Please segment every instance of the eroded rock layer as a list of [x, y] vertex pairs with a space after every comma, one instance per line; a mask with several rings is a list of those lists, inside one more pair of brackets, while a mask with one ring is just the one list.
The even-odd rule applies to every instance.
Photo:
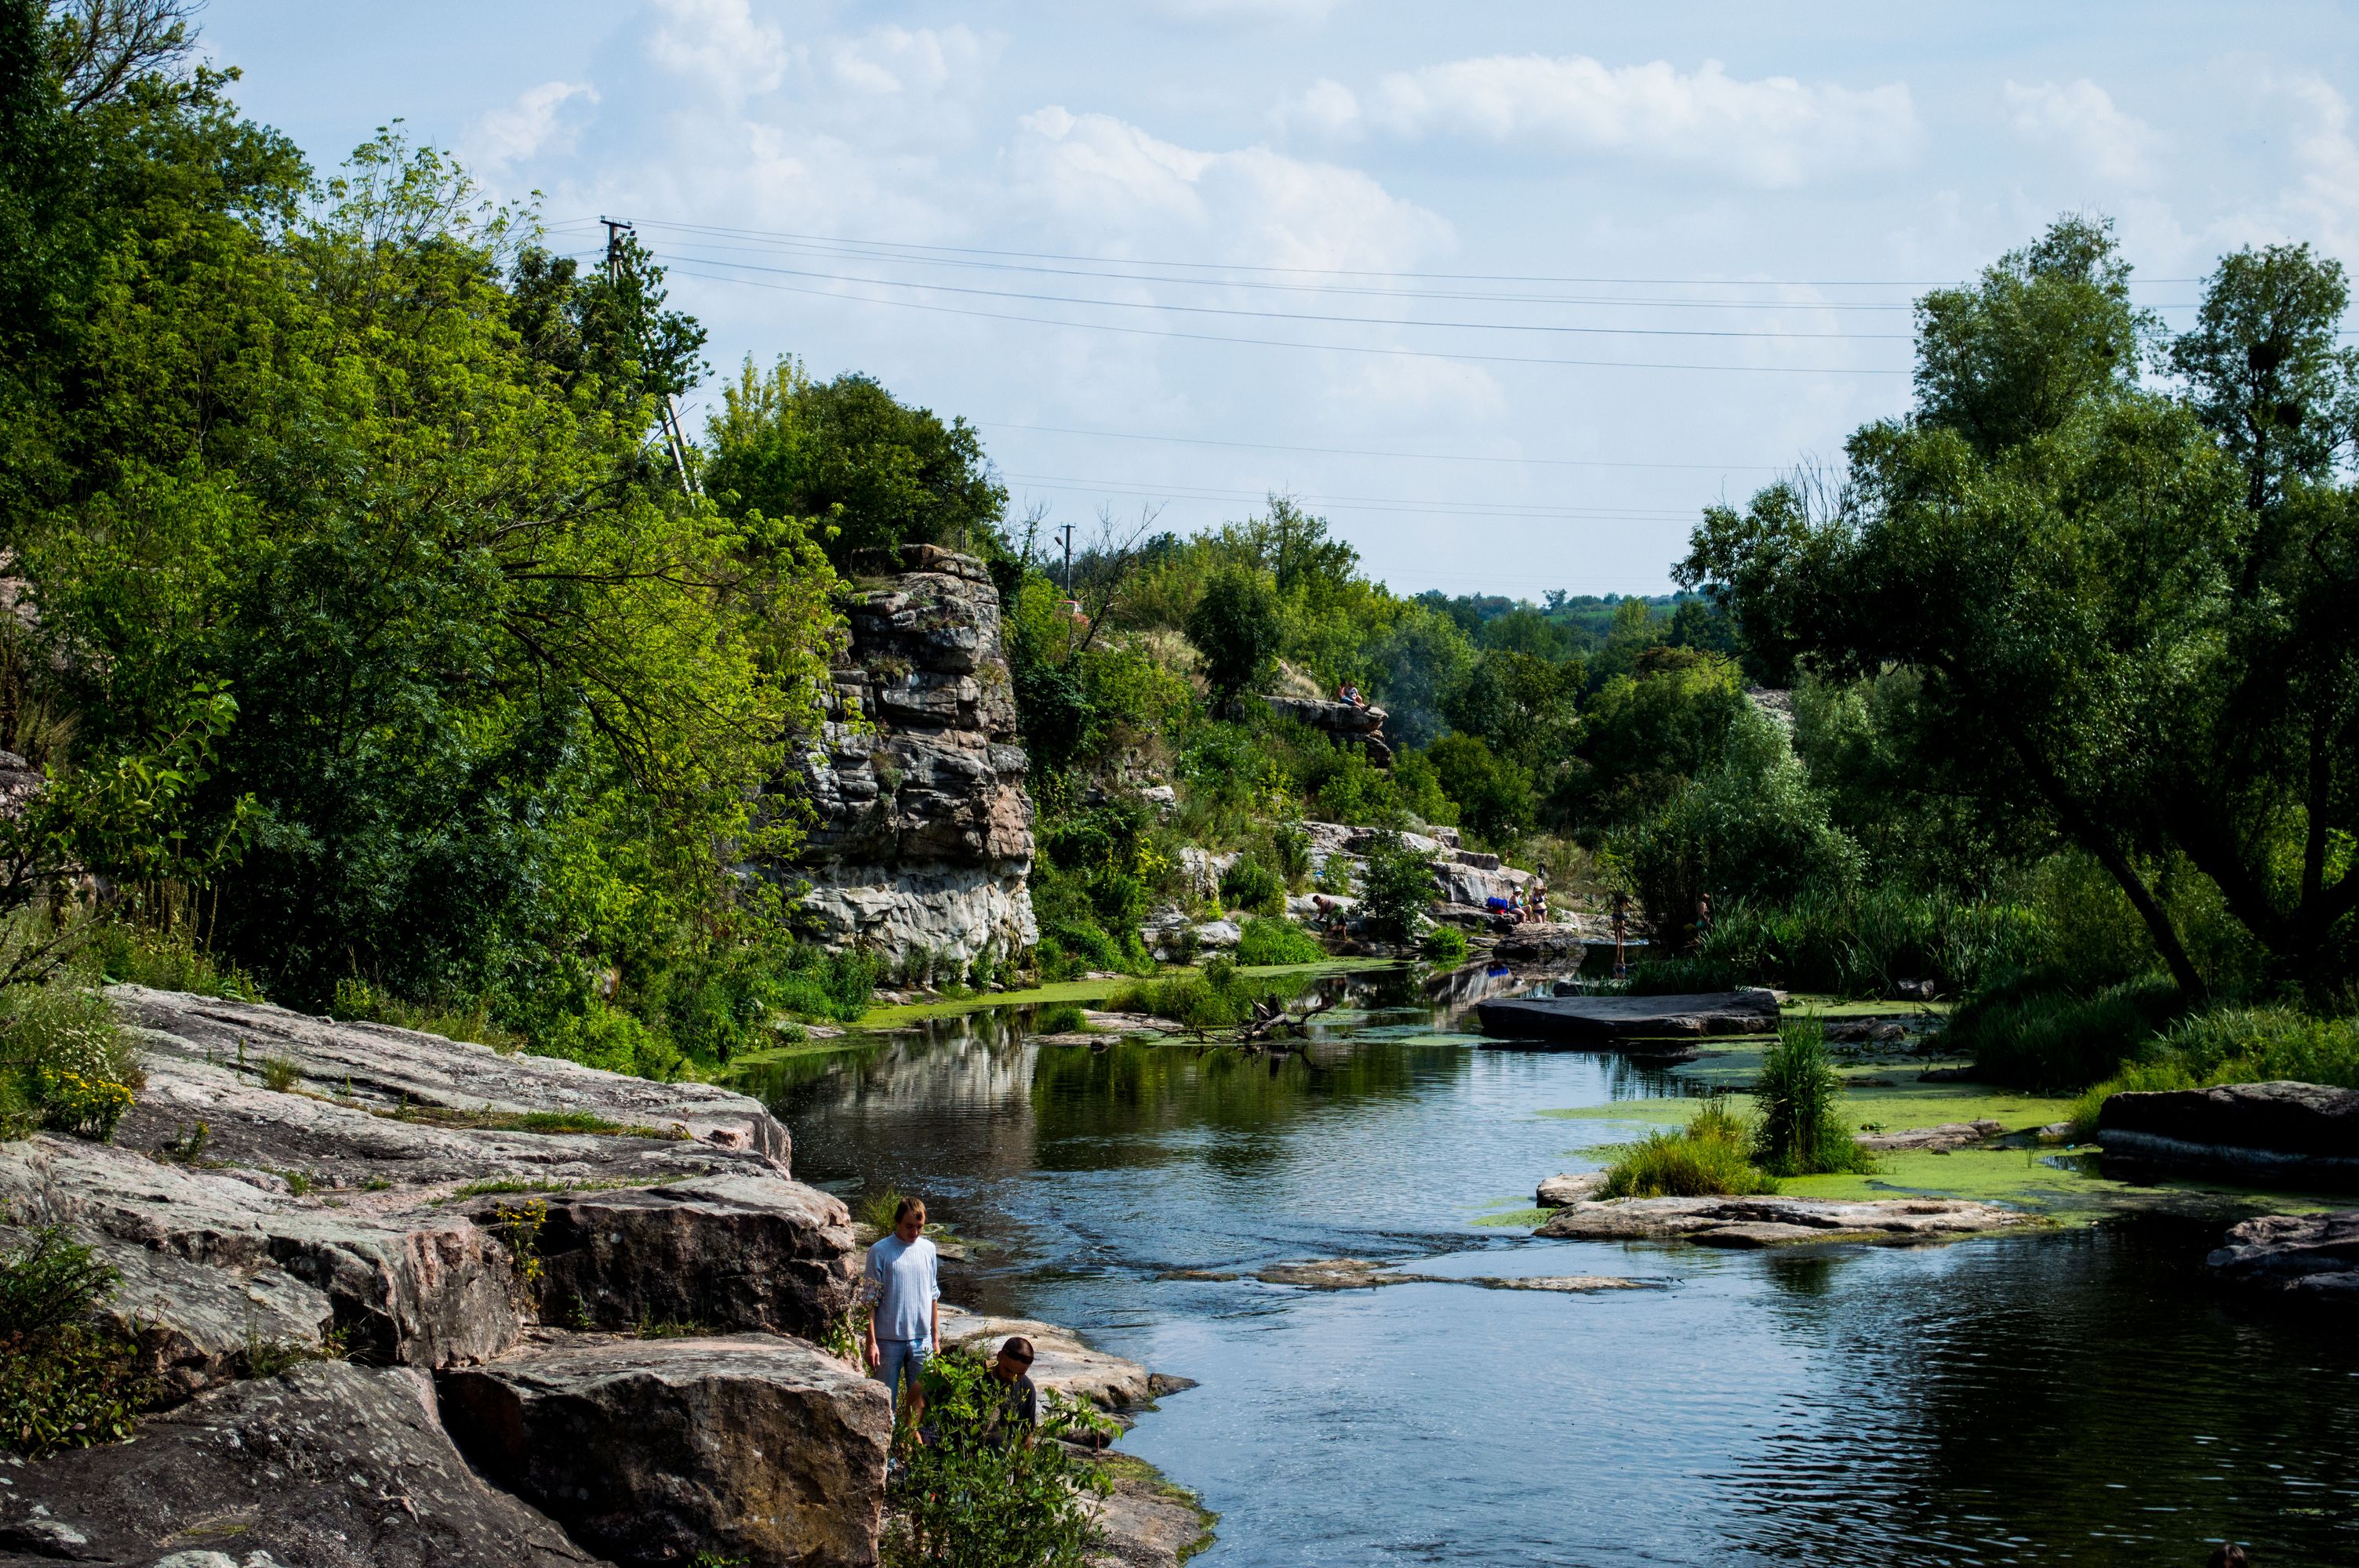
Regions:
[[834, 670], [822, 731], [802, 758], [797, 785], [816, 813], [799, 874], [812, 885], [806, 906], [821, 920], [829, 941], [899, 955], [920, 947], [961, 962], [986, 953], [1003, 957], [1032, 945], [1038, 935], [1026, 883], [1033, 850], [1027, 755], [1016, 741], [1013, 684], [1001, 643], [999, 599], [986, 569], [975, 557], [913, 545], [858, 577], [864, 590], [848, 611], [852, 633], [844, 662]]

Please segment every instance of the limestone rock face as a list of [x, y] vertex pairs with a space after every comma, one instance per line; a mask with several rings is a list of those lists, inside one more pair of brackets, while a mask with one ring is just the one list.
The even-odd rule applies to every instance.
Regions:
[[2229, 1231], [2225, 1244], [2207, 1257], [2207, 1268], [2223, 1279], [2304, 1298], [2332, 1300], [2359, 1306], [2359, 1209], [2323, 1214], [2264, 1216], [2240, 1223]]
[[1027, 755], [1016, 742], [1013, 684], [1002, 647], [998, 594], [980, 560], [928, 546], [913, 546], [864, 565], [884, 568], [849, 611], [852, 636], [844, 663], [832, 671], [824, 722], [791, 784], [818, 813], [798, 873], [812, 884], [808, 904], [838, 946], [865, 945], [894, 954], [921, 946], [962, 961], [987, 951], [1002, 955], [1033, 944], [1038, 935], [1026, 883], [1033, 850]]
[[220, 1549], [231, 1563], [269, 1561], [292, 1568], [563, 1568], [598, 1563], [546, 1518], [476, 1477], [436, 1422], [432, 1386], [417, 1371], [328, 1362], [299, 1366], [275, 1378], [234, 1384], [141, 1424], [136, 1442], [71, 1452], [6, 1472], [13, 1485], [0, 1491], [0, 1564], [75, 1562], [145, 1567], [169, 1553]]
[[844, 1568], [874, 1562], [892, 1417], [886, 1389], [810, 1346], [766, 1334], [669, 1340], [603, 1339], [543, 1332], [507, 1358], [444, 1377], [443, 1421], [483, 1470], [562, 1522], [573, 1537], [623, 1563], [684, 1563], [704, 1550], [761, 1567]]
[[2282, 1081], [2223, 1086], [2194, 1090], [2126, 1093], [2107, 1097], [2100, 1110], [2098, 1140], [2109, 1159], [2169, 1169], [2213, 1173], [2242, 1179], [2350, 1187], [2359, 1186], [2359, 1091], [2298, 1082]]
[[[642, 1322], [691, 1324], [724, 1331], [758, 1330], [818, 1337], [852, 1305], [857, 1276], [851, 1217], [842, 1201], [808, 1185], [767, 1176], [725, 1174], [645, 1189], [551, 1195], [536, 1244], [542, 1269], [541, 1312], [549, 1321], [575, 1321], [582, 1315], [602, 1327], [625, 1328]], [[475, 1204], [477, 1217], [485, 1219], [500, 1200], [487, 1197]]]
[[1384, 708], [1315, 698], [1268, 697], [1263, 699], [1276, 717], [1289, 719], [1325, 732], [1339, 741], [1363, 746], [1376, 767], [1389, 766], [1394, 752], [1383, 731], [1388, 714]]

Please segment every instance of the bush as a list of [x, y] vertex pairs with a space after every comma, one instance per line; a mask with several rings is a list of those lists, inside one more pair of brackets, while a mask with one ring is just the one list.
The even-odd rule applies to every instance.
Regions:
[[1252, 966], [1297, 965], [1319, 962], [1328, 956], [1319, 941], [1289, 919], [1257, 917], [1246, 921], [1235, 953], [1238, 963]]
[[16, 986], [0, 994], [0, 1127], [25, 1130], [33, 1126], [101, 1141], [111, 1138], [116, 1123], [145, 1083], [131, 1038], [117, 1026], [103, 995], [80, 988], [62, 976], [46, 984]]
[[1426, 934], [1419, 943], [1420, 955], [1430, 960], [1438, 963], [1456, 964], [1465, 961], [1469, 952], [1469, 943], [1463, 932], [1453, 926], [1438, 925]]
[[1632, 965], [1632, 990], [1653, 995], [1761, 984], [1851, 997], [1887, 996], [1898, 979], [1932, 979], [1945, 995], [1962, 995], [2040, 963], [2049, 943], [2043, 924], [2032, 909], [2020, 903], [1974, 901], [1894, 887], [1854, 888], [1820, 885], [1780, 902], [1736, 898], [1720, 902], [1712, 925], [1691, 956], [1642, 960]]
[[1397, 830], [1379, 833], [1367, 849], [1360, 909], [1378, 933], [1398, 941], [1415, 937], [1437, 895], [1432, 871], [1425, 858], [1409, 846]]
[[1280, 876], [1288, 890], [1299, 891], [1306, 884], [1311, 873], [1311, 842], [1306, 831], [1288, 824], [1278, 824], [1270, 832], [1271, 864]]
[[60, 1449], [123, 1440], [130, 1435], [134, 1415], [152, 1403], [161, 1390], [145, 1370], [136, 1344], [86, 1321], [118, 1282], [116, 1273], [55, 1226], [37, 1231], [27, 1244], [0, 1253], [0, 1447], [34, 1459]]
[[1264, 915], [1280, 915], [1285, 910], [1286, 885], [1280, 876], [1249, 853], [1238, 857], [1221, 876], [1220, 892], [1225, 908], [1239, 909]]
[[158, 933], [129, 921], [116, 920], [100, 928], [91, 946], [105, 981], [250, 1001], [266, 1000], [257, 982], [234, 964], [196, 945], [185, 927], [175, 933]]
[[2076, 1090], [2108, 1076], [2185, 1005], [2176, 984], [2158, 977], [2111, 986], [2087, 996], [2058, 986], [2049, 977], [2035, 975], [2003, 982], [1969, 1000], [1953, 1012], [1942, 1036], [1946, 1046], [1971, 1056], [1981, 1077], [2016, 1087], [2057, 1091]]
[[2289, 1080], [2359, 1089], [2359, 1019], [2322, 1018], [2284, 1007], [2217, 1010], [2186, 1018], [2149, 1041], [2111, 1077], [2087, 1091], [2076, 1105], [2072, 1120], [2077, 1137], [2093, 1135], [2104, 1099], [2115, 1093], [2194, 1088], [2223, 1084]]
[[1760, 1119], [1755, 1133], [1755, 1156], [1763, 1169], [1781, 1177], [1871, 1169], [1872, 1162], [1849, 1131], [1841, 1108], [1841, 1085], [1826, 1054], [1822, 1024], [1814, 1017], [1783, 1024], [1777, 1044], [1767, 1052], [1755, 1094]]
[[1056, 1392], [1044, 1396], [1038, 1428], [1031, 1433], [1009, 1432], [987, 1367], [973, 1355], [954, 1352], [935, 1357], [925, 1368], [925, 1441], [912, 1442], [905, 1432], [897, 1444], [880, 1561], [890, 1568], [1082, 1568], [1099, 1540], [1088, 1498], [1103, 1498], [1112, 1487], [1103, 1473], [1076, 1456], [1067, 1443], [1100, 1440], [1113, 1429], [1105, 1418]]
[[1031, 1033], [1045, 1034], [1076, 1033], [1089, 1028], [1083, 1009], [1077, 1004], [1069, 1002], [1046, 1005], [1036, 1010]]
[[1299, 987], [1299, 979], [1256, 979], [1239, 974], [1233, 962], [1217, 958], [1203, 971], [1187, 971], [1160, 979], [1135, 982], [1117, 989], [1106, 1001], [1108, 1011], [1147, 1013], [1174, 1021], [1197, 1033], [1234, 1027], [1247, 1021], [1255, 1005], [1265, 999], [1288, 1000]]
[[789, 950], [775, 989], [774, 1003], [781, 1011], [798, 1018], [854, 1022], [869, 1009], [883, 964], [875, 953], [859, 949], [830, 950], [817, 944], [798, 944]]
[[1718, 1099], [1712, 1100], [1679, 1132], [1657, 1131], [1622, 1152], [1611, 1166], [1600, 1195], [1608, 1198], [1764, 1194], [1777, 1191], [1777, 1181], [1754, 1165], [1748, 1157], [1749, 1139], [1744, 1124]]

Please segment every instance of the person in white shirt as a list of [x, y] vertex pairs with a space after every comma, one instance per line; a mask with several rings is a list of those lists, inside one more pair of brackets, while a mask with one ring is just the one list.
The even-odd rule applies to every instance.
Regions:
[[923, 1411], [922, 1369], [940, 1340], [936, 1246], [922, 1235], [927, 1213], [922, 1200], [905, 1196], [897, 1207], [894, 1230], [873, 1245], [866, 1256], [864, 1293], [872, 1307], [865, 1349], [869, 1366], [890, 1390], [897, 1413], [904, 1379], [908, 1383], [912, 1420]]

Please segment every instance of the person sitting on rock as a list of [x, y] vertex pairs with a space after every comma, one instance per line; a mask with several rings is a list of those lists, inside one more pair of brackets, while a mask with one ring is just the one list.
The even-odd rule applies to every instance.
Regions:
[[869, 1248], [864, 1270], [864, 1294], [872, 1306], [865, 1348], [868, 1365], [887, 1386], [898, 1412], [903, 1382], [908, 1382], [912, 1421], [924, 1410], [922, 1370], [940, 1339], [937, 1249], [923, 1234], [927, 1210], [921, 1198], [903, 1197], [896, 1208], [894, 1230]]
[[1339, 687], [1339, 700], [1353, 708], [1363, 708], [1366, 706], [1365, 701], [1355, 683], [1346, 681]]
[[1035, 1359], [1035, 1349], [1027, 1338], [1017, 1335], [1005, 1340], [989, 1372], [989, 1400], [984, 1420], [985, 1433], [996, 1442], [1031, 1444], [1038, 1420], [1038, 1391], [1027, 1373]]

